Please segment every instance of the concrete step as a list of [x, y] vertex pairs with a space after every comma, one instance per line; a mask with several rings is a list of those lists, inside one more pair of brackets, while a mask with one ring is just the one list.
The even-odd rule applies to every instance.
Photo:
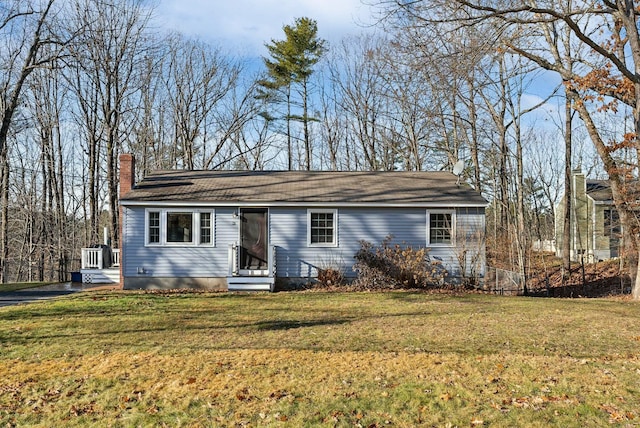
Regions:
[[228, 291], [273, 291], [274, 288], [275, 278], [269, 277], [227, 277]]

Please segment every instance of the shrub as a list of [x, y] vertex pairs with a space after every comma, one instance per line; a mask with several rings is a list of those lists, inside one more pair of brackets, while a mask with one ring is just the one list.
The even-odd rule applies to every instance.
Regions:
[[428, 254], [430, 249], [424, 247], [415, 249], [410, 246], [402, 246], [398, 244], [391, 245], [393, 236], [389, 235], [384, 239], [379, 247], [375, 247], [371, 242], [360, 240], [361, 247], [354, 257], [356, 261], [353, 268], [357, 273], [357, 278], [352, 285], [356, 287], [365, 289], [402, 288], [426, 288], [441, 285], [447, 273], [443, 266], [437, 261], [430, 261]]
[[318, 269], [318, 274], [317, 278], [320, 284], [326, 287], [330, 287], [343, 285], [345, 281], [345, 277], [343, 271], [337, 268], [329, 267], [327, 268], [322, 268]]
[[338, 287], [344, 285], [346, 281], [344, 265], [345, 265], [342, 255], [331, 254], [326, 258], [321, 258], [317, 268], [317, 281], [316, 288], [317, 286], [329, 288]]

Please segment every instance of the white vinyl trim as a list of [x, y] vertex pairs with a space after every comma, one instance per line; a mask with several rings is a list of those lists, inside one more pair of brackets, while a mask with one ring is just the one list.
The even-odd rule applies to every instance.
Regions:
[[[183, 209], [175, 208], [171, 209], [165, 208], [147, 208], [145, 211], [145, 220], [144, 224], [145, 230], [145, 246], [187, 247], [194, 246], [211, 247], [215, 246], [215, 209]], [[167, 218], [168, 214], [191, 214], [192, 218], [192, 230], [190, 232], [190, 240], [185, 242], [169, 242], [167, 235]], [[210, 238], [211, 242], [207, 243], [200, 243], [201, 237], [200, 213], [210, 213]], [[150, 213], [159, 213], [159, 242], [150, 242]]]
[[[455, 246], [456, 224], [456, 209], [435, 209], [431, 210], [426, 210], [426, 247], [451, 247]], [[451, 214], [450, 235], [450, 243], [431, 243], [431, 214]]]
[[[307, 247], [338, 247], [338, 209], [307, 209]], [[312, 222], [311, 220], [312, 214], [324, 214], [322, 213], [333, 214], [333, 223], [332, 238], [333, 242], [327, 243], [312, 243]]]

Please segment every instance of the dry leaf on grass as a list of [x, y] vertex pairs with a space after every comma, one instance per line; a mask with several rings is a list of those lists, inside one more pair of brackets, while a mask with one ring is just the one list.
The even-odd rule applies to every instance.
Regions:
[[452, 396], [449, 392], [444, 392], [446, 393], [441, 394], [439, 398], [444, 401], [448, 401], [451, 400]]

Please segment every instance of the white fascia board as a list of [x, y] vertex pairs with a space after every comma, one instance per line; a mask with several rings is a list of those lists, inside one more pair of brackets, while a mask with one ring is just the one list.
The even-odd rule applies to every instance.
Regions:
[[139, 206], [156, 207], [260, 207], [310, 207], [308, 208], [323, 207], [352, 208], [365, 208], [369, 207], [376, 208], [440, 208], [444, 207], [451, 208], [485, 208], [490, 204], [464, 203], [457, 204], [453, 203], [408, 203], [400, 204], [378, 203], [337, 203], [333, 202], [313, 203], [302, 203], [298, 202], [286, 203], [262, 202], [222, 202], [182, 201], [120, 201], [120, 205], [127, 207]]

